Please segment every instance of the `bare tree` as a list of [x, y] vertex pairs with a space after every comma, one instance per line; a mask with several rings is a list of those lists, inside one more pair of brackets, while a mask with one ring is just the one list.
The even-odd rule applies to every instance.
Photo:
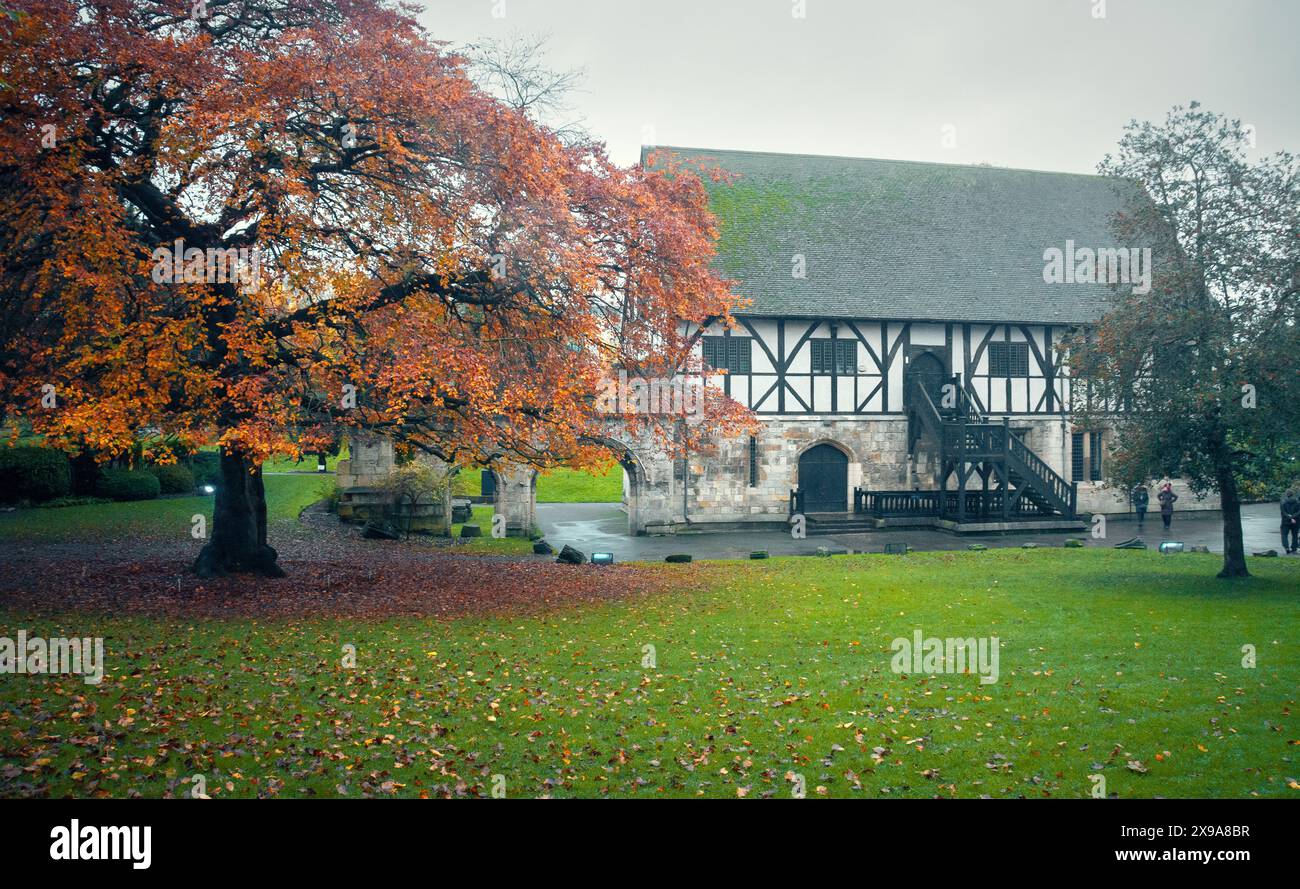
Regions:
[[474, 80], [498, 98], [554, 132], [566, 144], [589, 140], [590, 136], [581, 117], [577, 117], [569, 98], [586, 77], [586, 69], [579, 67], [560, 70], [550, 68], [544, 60], [550, 35], [531, 35], [513, 32], [505, 39], [489, 39], [464, 47], [463, 52], [469, 63], [469, 71]]

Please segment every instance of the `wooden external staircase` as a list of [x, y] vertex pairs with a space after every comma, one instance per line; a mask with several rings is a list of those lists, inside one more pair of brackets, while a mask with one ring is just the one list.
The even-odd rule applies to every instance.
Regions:
[[[857, 533], [888, 526], [934, 526], [937, 521], [956, 531], [989, 530], [988, 525], [1000, 525], [1002, 530], [1037, 529], [1050, 522], [1055, 527], [1073, 527], [1077, 521], [1077, 485], [1062, 478], [1012, 430], [1007, 419], [992, 423], [975, 410], [956, 376], [942, 381], [934, 392], [919, 380], [910, 380], [908, 395], [909, 414], [908, 449], [914, 458], [923, 443], [927, 453], [939, 456], [938, 490], [870, 490], [854, 488], [852, 514], [807, 514], [807, 534]], [[806, 514], [804, 490], [790, 490], [789, 515]], [[936, 394], [943, 406], [936, 407]], [[948, 485], [955, 478], [955, 488]]]
[[[952, 378], [935, 394], [918, 380], [911, 380], [909, 395], [909, 450], [912, 454], [923, 437], [939, 453], [939, 490], [935, 492], [864, 492], [862, 511], [884, 515], [892, 509], [914, 514], [900, 498], [914, 502], [920, 493], [930, 514], [962, 523], [970, 521], [996, 521], [1009, 522], [1056, 517], [1076, 520], [1077, 485], [1062, 478], [1011, 429], [1007, 419], [991, 423], [975, 411], [957, 377]], [[956, 490], [948, 490], [949, 479], [956, 478]], [[935, 406], [935, 395], [945, 407]], [[978, 489], [971, 484], [978, 478]]]

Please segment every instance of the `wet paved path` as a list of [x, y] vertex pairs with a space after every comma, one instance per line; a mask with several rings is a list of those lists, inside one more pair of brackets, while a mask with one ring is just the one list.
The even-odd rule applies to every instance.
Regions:
[[[808, 537], [800, 541], [781, 531], [708, 532], [656, 537], [632, 537], [627, 534], [627, 519], [616, 503], [580, 504], [538, 504], [537, 515], [546, 539], [558, 549], [566, 543], [589, 555], [594, 551], [612, 551], [617, 561], [659, 561], [670, 553], [690, 553], [697, 559], [747, 558], [752, 550], [766, 550], [772, 555], [814, 555], [822, 545], [834, 551], [883, 552], [886, 543], [907, 543], [915, 550], [965, 550], [970, 543], [981, 543], [990, 548], [1017, 547], [1030, 540], [1044, 546], [1060, 546], [1069, 537], [1082, 538], [1088, 546], [1110, 546], [1138, 535], [1153, 549], [1164, 539], [1208, 546], [1212, 552], [1222, 552], [1222, 526], [1219, 512], [1175, 513], [1172, 530], [1166, 535], [1158, 514], [1149, 517], [1141, 529], [1135, 520], [1124, 517], [1108, 518], [1106, 540], [1094, 540], [1088, 532], [1076, 533], [1053, 532], [1003, 535], [957, 535], [935, 530], [896, 530]], [[1279, 508], [1276, 502], [1243, 506], [1243, 530], [1247, 553], [1280, 548]]]

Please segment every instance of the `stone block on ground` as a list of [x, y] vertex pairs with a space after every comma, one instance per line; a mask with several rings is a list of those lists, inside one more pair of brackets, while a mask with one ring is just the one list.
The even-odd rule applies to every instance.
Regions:
[[472, 504], [469, 499], [461, 498], [456, 498], [452, 500], [452, 523], [459, 524], [470, 522], [472, 518]]
[[580, 565], [587, 561], [587, 557], [583, 553], [568, 545], [565, 545], [560, 552], [556, 559], [557, 563]]
[[363, 537], [370, 539], [377, 539], [396, 540], [400, 539], [400, 532], [396, 529], [389, 525], [372, 521], [367, 523], [363, 531]]

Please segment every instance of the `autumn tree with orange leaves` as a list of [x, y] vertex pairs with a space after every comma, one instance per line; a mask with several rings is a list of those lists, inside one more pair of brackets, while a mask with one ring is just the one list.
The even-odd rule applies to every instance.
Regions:
[[[711, 268], [716, 231], [699, 178], [667, 161], [651, 170], [614, 166], [597, 143], [568, 141], [475, 85], [463, 61], [424, 31], [406, 9], [378, 0], [99, 0], [9, 0], [15, 15], [0, 18], [0, 409], [68, 452], [122, 453], [147, 431], [157, 440], [219, 441], [222, 473], [210, 537], [194, 567], [202, 575], [241, 571], [281, 574], [267, 536], [261, 462], [321, 448], [348, 428], [367, 428], [458, 465], [499, 461], [587, 466], [608, 458], [599, 443], [608, 419], [592, 407], [614, 368], [649, 377], [690, 371], [690, 333], [712, 318], [728, 321], [736, 297]], [[676, 442], [749, 424], [745, 411], [714, 393], [707, 424], [673, 423]]]

